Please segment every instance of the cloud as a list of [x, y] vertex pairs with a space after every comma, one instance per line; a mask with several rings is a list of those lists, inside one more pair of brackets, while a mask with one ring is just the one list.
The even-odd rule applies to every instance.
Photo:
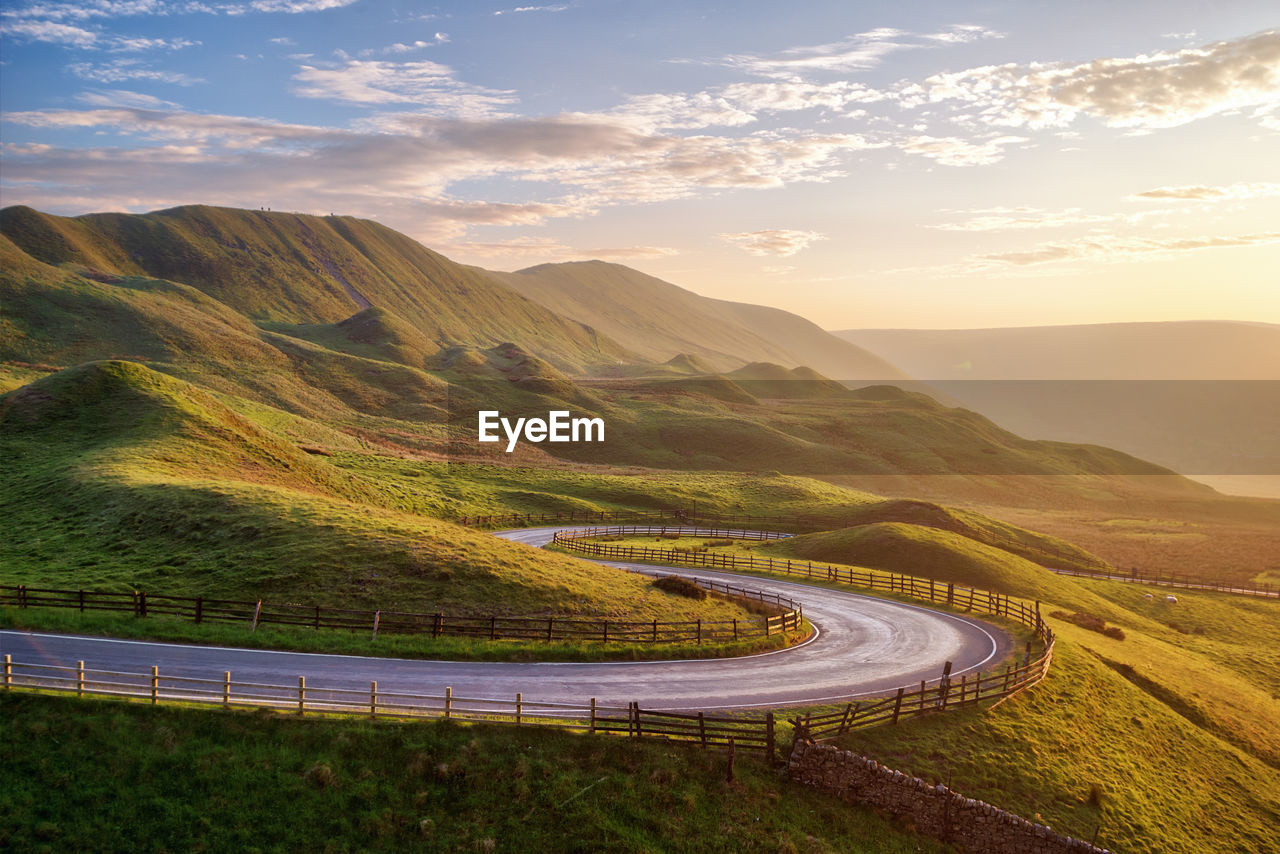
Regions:
[[897, 146], [904, 151], [934, 160], [944, 165], [960, 167], [964, 166], [987, 165], [999, 161], [1005, 155], [1002, 147], [1028, 141], [1026, 137], [1010, 136], [1001, 136], [978, 142], [973, 142], [955, 137], [940, 138], [924, 135], [907, 138]]
[[516, 102], [515, 91], [495, 90], [463, 83], [455, 79], [451, 67], [429, 61], [395, 63], [376, 60], [349, 60], [342, 64], [331, 67], [304, 65], [294, 77], [294, 93], [303, 97], [332, 100], [362, 105], [413, 104], [427, 111], [452, 115], [476, 117], [496, 113], [501, 108]]
[[105, 63], [78, 62], [67, 65], [68, 70], [82, 79], [105, 83], [116, 83], [133, 80], [145, 80], [187, 86], [202, 82], [204, 80], [179, 72], [155, 69], [142, 63], [136, 59], [126, 59], [122, 58]]
[[427, 48], [449, 43], [451, 38], [445, 33], [437, 32], [431, 41], [417, 40], [411, 43], [394, 43], [383, 48], [367, 49], [359, 51], [360, 57], [367, 57], [377, 55], [396, 55], [408, 53]]
[[255, 11], [267, 13], [277, 13], [298, 14], [322, 11], [346, 7], [358, 2], [358, 0], [252, 0], [248, 7]]
[[96, 45], [99, 37], [97, 33], [76, 26], [49, 21], [20, 21], [4, 24], [3, 31], [6, 36], [22, 40], [64, 45], [79, 48], [90, 48]]
[[81, 93], [77, 98], [80, 102], [97, 107], [121, 107], [160, 110], [178, 109], [178, 104], [149, 95], [126, 90], [103, 90], [99, 89]]
[[1098, 59], [1084, 64], [1044, 64], [987, 66], [931, 76], [920, 84], [909, 84], [898, 91], [904, 106], [918, 106], [925, 103], [959, 102], [969, 110], [968, 119], [989, 125], [1034, 128], [1065, 127], [1081, 116], [1090, 116], [1108, 126], [1139, 131], [1173, 127], [1205, 117], [1250, 107], [1270, 107], [1280, 104], [1280, 31], [1271, 30], [1244, 37], [1176, 51], [1163, 51], [1126, 58]]
[[856, 83], [841, 81], [825, 84], [788, 81], [761, 83], [739, 83], [696, 93], [675, 93], [632, 96], [606, 115], [626, 119], [648, 129], [698, 129], [718, 126], [737, 127], [757, 122], [760, 114], [808, 110], [840, 110], [853, 103], [866, 103], [888, 99], [888, 95]]
[[[412, 233], [423, 235], [425, 218], [433, 221], [431, 234], [450, 234], [439, 222], [470, 224], [531, 224], [555, 217], [581, 216], [611, 205], [682, 198], [700, 193], [779, 186], [792, 182], [825, 181], [840, 173], [838, 157], [871, 145], [856, 135], [758, 134], [739, 139], [706, 136], [684, 137], [647, 133], [626, 122], [598, 116], [457, 118], [412, 114], [383, 115], [376, 125], [328, 128], [235, 116], [132, 108], [14, 112], [8, 120], [27, 127], [102, 130], [139, 139], [134, 148], [48, 148], [7, 152], [4, 177], [7, 197], [33, 187], [46, 207], [65, 197], [82, 198], [89, 186], [105, 206], [119, 207], [119, 199], [146, 199], [149, 208], [195, 200], [251, 207], [266, 203], [278, 208], [377, 211]], [[449, 198], [449, 188], [460, 182], [484, 179], [524, 182], [545, 198], [534, 203], [469, 205]], [[148, 158], [148, 151], [170, 150], [169, 158]]]
[[529, 6], [518, 7], [508, 10], [500, 10], [493, 13], [494, 17], [512, 13], [542, 12], [555, 13], [566, 11], [570, 7], [566, 4], [559, 4], [555, 5]]
[[1153, 238], [1104, 235], [1091, 236], [1069, 241], [1042, 244], [1029, 250], [995, 253], [976, 256], [972, 259], [978, 267], [1020, 267], [1081, 260], [1111, 262], [1169, 257], [1178, 253], [1216, 248], [1244, 247], [1280, 243], [1280, 232], [1265, 232], [1235, 236], [1203, 236], [1159, 239]]
[[1088, 214], [1076, 208], [1053, 212], [1029, 208], [995, 208], [969, 212], [978, 215], [963, 221], [938, 224], [926, 226], [934, 229], [952, 231], [977, 232], [1053, 228], [1110, 222], [1124, 217], [1116, 214]]
[[805, 249], [813, 242], [828, 239], [818, 232], [787, 229], [772, 229], [751, 232], [733, 233], [724, 233], [717, 235], [722, 239], [734, 244], [749, 254], [757, 256], [766, 256], [789, 257]]
[[970, 41], [983, 38], [1002, 38], [1003, 34], [976, 25], [957, 25], [942, 33], [918, 34], [892, 28], [879, 28], [847, 37], [838, 41], [822, 44], [789, 48], [771, 56], [733, 53], [711, 63], [725, 66], [759, 76], [797, 81], [815, 73], [847, 73], [877, 67], [887, 55], [895, 52]]
[[1280, 196], [1280, 183], [1252, 182], [1220, 186], [1193, 185], [1160, 187], [1130, 195], [1129, 200], [1149, 201], [1186, 200], [1211, 202], [1234, 199], [1247, 199]]

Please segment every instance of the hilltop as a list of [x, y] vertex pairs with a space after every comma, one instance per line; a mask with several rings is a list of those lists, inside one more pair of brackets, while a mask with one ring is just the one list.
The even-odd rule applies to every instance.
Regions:
[[907, 375], [883, 359], [834, 336], [801, 317], [777, 309], [703, 297], [678, 286], [621, 265], [598, 261], [538, 265], [511, 273], [491, 273], [512, 288], [547, 307], [599, 330], [629, 349], [657, 362], [683, 353], [695, 355], [718, 371], [732, 370], [752, 362], [771, 362], [788, 367], [807, 366], [837, 380], [906, 380]]

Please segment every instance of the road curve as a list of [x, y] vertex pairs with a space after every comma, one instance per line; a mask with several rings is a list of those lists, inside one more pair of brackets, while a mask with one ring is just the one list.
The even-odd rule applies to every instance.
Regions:
[[[427, 661], [228, 648], [9, 631], [0, 632], [0, 652], [12, 655], [15, 662], [72, 666], [81, 659], [89, 669], [146, 672], [155, 664], [166, 675], [218, 679], [228, 670], [236, 681], [288, 684], [305, 675], [310, 692], [341, 688], [367, 690], [371, 679], [378, 681], [380, 691], [439, 695], [449, 685], [458, 697], [510, 698], [520, 691], [527, 702], [580, 703], [593, 696], [603, 705], [623, 705], [634, 700], [649, 709], [704, 710], [793, 706], [850, 700], [939, 677], [945, 661], [953, 661], [953, 675], [990, 668], [1013, 648], [1008, 634], [978, 620], [848, 592], [753, 576], [748, 586], [802, 601], [806, 617], [819, 629], [816, 638], [799, 647], [740, 658], [678, 661], [580, 663], [524, 663]], [[675, 574], [741, 582], [744, 578], [730, 573], [609, 562], [613, 566], [653, 574]], [[557, 527], [501, 532], [499, 536], [533, 546], [546, 544]]]

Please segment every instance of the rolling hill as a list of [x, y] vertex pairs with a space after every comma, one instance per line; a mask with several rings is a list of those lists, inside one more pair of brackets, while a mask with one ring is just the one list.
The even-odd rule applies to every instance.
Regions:
[[773, 362], [788, 367], [807, 366], [835, 380], [902, 380], [908, 376], [885, 360], [833, 336], [807, 320], [779, 309], [708, 298], [624, 266], [598, 261], [540, 265], [511, 273], [490, 273], [505, 284], [541, 304], [601, 331], [631, 350], [655, 361], [665, 361], [681, 354], [695, 354], [716, 370], [732, 370], [752, 362]]
[[[0, 232], [35, 260], [51, 265], [73, 265], [96, 276], [138, 276], [185, 283], [256, 322], [299, 326], [302, 336], [323, 334], [314, 327], [337, 324], [374, 305], [383, 312], [383, 326], [414, 328], [407, 357], [412, 364], [442, 348], [459, 345], [487, 347], [512, 340], [566, 370], [579, 373], [592, 366], [636, 359], [635, 355], [586, 326], [567, 320], [473, 269], [456, 264], [399, 233], [371, 221], [345, 217], [325, 217], [196, 206], [188, 206], [141, 215], [95, 214], [72, 218], [50, 216], [22, 206], [0, 210]], [[366, 346], [359, 329], [329, 331], [330, 342], [356, 335], [355, 345]]]

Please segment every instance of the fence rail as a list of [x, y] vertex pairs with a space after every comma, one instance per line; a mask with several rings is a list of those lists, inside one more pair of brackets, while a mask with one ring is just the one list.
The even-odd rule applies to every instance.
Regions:
[[1073, 577], [1079, 577], [1184, 589], [1210, 591], [1275, 598], [1280, 598], [1280, 588], [1267, 583], [1211, 581], [1184, 574], [1170, 573], [1148, 573], [1135, 568], [1129, 572], [1108, 573], [1045, 567], [1055, 574]]
[[772, 757], [776, 750], [775, 715], [736, 717], [707, 715], [703, 712], [680, 713], [645, 709], [633, 701], [625, 707], [599, 705], [594, 697], [582, 704], [544, 702], [525, 699], [522, 692], [511, 698], [457, 697], [448, 686], [440, 696], [381, 690], [374, 680], [367, 689], [328, 687], [308, 684], [304, 676], [287, 685], [233, 680], [229, 671], [220, 680], [161, 674], [157, 666], [148, 673], [88, 669], [81, 660], [75, 667], [11, 661], [11, 655], [4, 655], [3, 689], [49, 691], [86, 696], [141, 699], [154, 703], [180, 702], [232, 707], [270, 708], [299, 714], [357, 715], [371, 718], [432, 719], [552, 726], [574, 730], [696, 742], [705, 747], [724, 746], [761, 751]]
[[758, 601], [775, 609], [777, 613], [732, 620], [635, 621], [603, 618], [521, 617], [346, 609], [317, 605], [299, 605], [180, 596], [133, 591], [129, 593], [0, 585], [0, 606], [128, 613], [138, 617], [160, 615], [189, 619], [197, 623], [242, 623], [254, 629], [265, 624], [322, 629], [369, 631], [375, 640], [379, 633], [466, 637], [491, 640], [584, 641], [643, 643], [729, 642], [761, 637], [798, 629], [803, 623], [802, 605], [786, 597], [708, 579], [691, 579], [698, 586], [736, 599]]

